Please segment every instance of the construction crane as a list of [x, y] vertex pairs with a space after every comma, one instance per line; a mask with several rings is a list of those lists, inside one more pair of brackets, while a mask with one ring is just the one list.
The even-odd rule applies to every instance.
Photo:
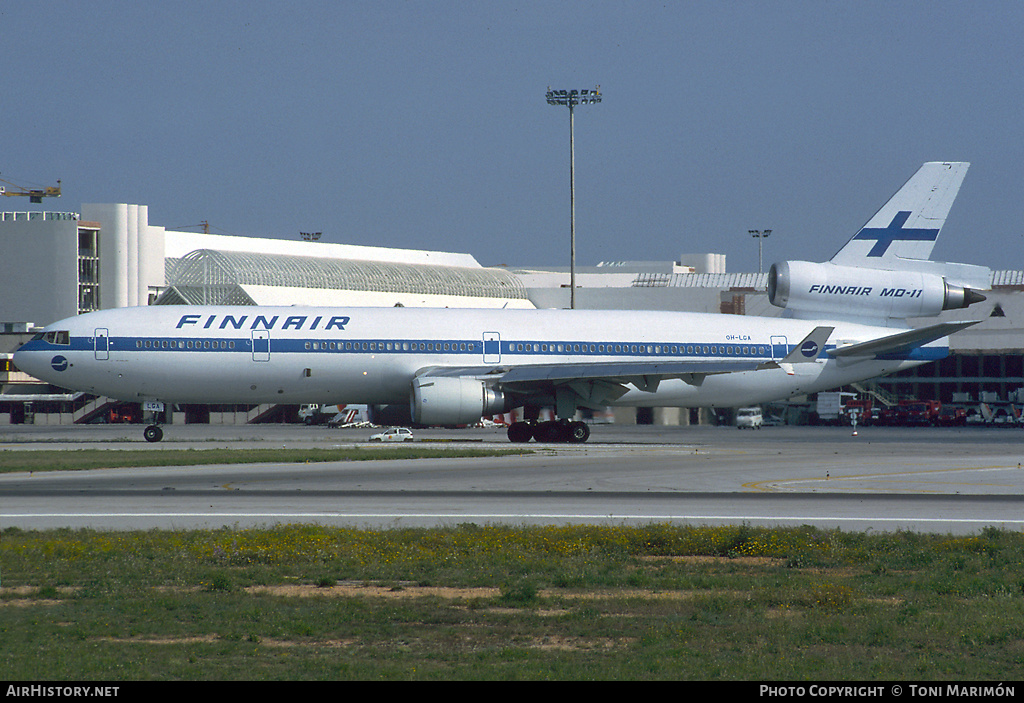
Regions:
[[61, 193], [61, 181], [57, 179], [57, 186], [34, 189], [23, 188], [0, 178], [0, 182], [5, 183], [14, 188], [16, 190], [11, 190], [0, 185], [0, 194], [10, 197], [13, 196], [28, 196], [31, 203], [42, 203], [42, 198], [47, 197], [60, 197]]

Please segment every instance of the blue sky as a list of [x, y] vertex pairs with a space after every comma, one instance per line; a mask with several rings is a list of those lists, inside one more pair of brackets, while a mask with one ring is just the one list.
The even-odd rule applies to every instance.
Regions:
[[431, 2], [193, 1], [133, 2], [50, 0], [44, 3], [0, 3], [0, 178], [34, 187], [62, 180], [64, 197], [36, 206], [8, 197], [0, 208], [77, 210], [82, 203], [129, 202], [149, 205], [150, 223], [181, 229], [206, 220], [217, 233], [297, 239], [300, 231], [323, 231], [323, 241], [471, 252], [483, 265], [567, 265], [569, 254], [568, 110], [545, 104], [546, 88], [588, 88], [601, 84], [603, 103], [576, 109], [577, 262], [676, 259], [682, 252], [725, 252], [730, 272], [757, 270], [757, 246], [747, 230], [770, 228], [764, 263], [785, 259], [826, 260], [927, 160], [961, 160], [973, 163], [933, 257], [1003, 268], [1024, 268], [1024, 73], [1021, 62], [1024, 3], [997, 0], [979, 3], [936, 1], [610, 2]]

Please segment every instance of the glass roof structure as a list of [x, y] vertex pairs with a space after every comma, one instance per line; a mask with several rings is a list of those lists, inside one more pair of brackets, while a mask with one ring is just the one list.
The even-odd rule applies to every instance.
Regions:
[[267, 254], [203, 249], [191, 252], [180, 259], [167, 261], [166, 276], [168, 286], [156, 304], [199, 304], [232, 305], [257, 304], [242, 286], [272, 286], [307, 289], [385, 292], [522, 300], [527, 299], [525, 288], [515, 275], [499, 269], [458, 267]]

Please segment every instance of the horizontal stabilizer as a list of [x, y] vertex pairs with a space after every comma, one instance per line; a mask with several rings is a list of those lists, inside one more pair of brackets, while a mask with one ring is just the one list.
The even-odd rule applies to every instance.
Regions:
[[979, 323], [981, 321], [963, 321], [942, 323], [923, 328], [906, 331], [866, 342], [846, 346], [829, 351], [830, 356], [836, 358], [877, 356], [883, 354], [893, 354], [906, 352]]

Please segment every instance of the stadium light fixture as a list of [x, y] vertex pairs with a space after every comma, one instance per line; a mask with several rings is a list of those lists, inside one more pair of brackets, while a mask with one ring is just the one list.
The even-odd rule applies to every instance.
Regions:
[[575, 202], [574, 179], [574, 108], [578, 105], [598, 104], [602, 101], [600, 85], [593, 89], [571, 90], [552, 90], [549, 85], [546, 96], [548, 105], [563, 106], [569, 107], [570, 131], [570, 247], [571, 251], [570, 264], [570, 308], [575, 310], [575, 291], [576, 287], [575, 278]]
[[764, 230], [747, 230], [750, 235], [758, 240], [759, 260], [758, 274], [762, 273], [762, 248], [763, 240], [768, 237], [772, 232], [771, 228]]

